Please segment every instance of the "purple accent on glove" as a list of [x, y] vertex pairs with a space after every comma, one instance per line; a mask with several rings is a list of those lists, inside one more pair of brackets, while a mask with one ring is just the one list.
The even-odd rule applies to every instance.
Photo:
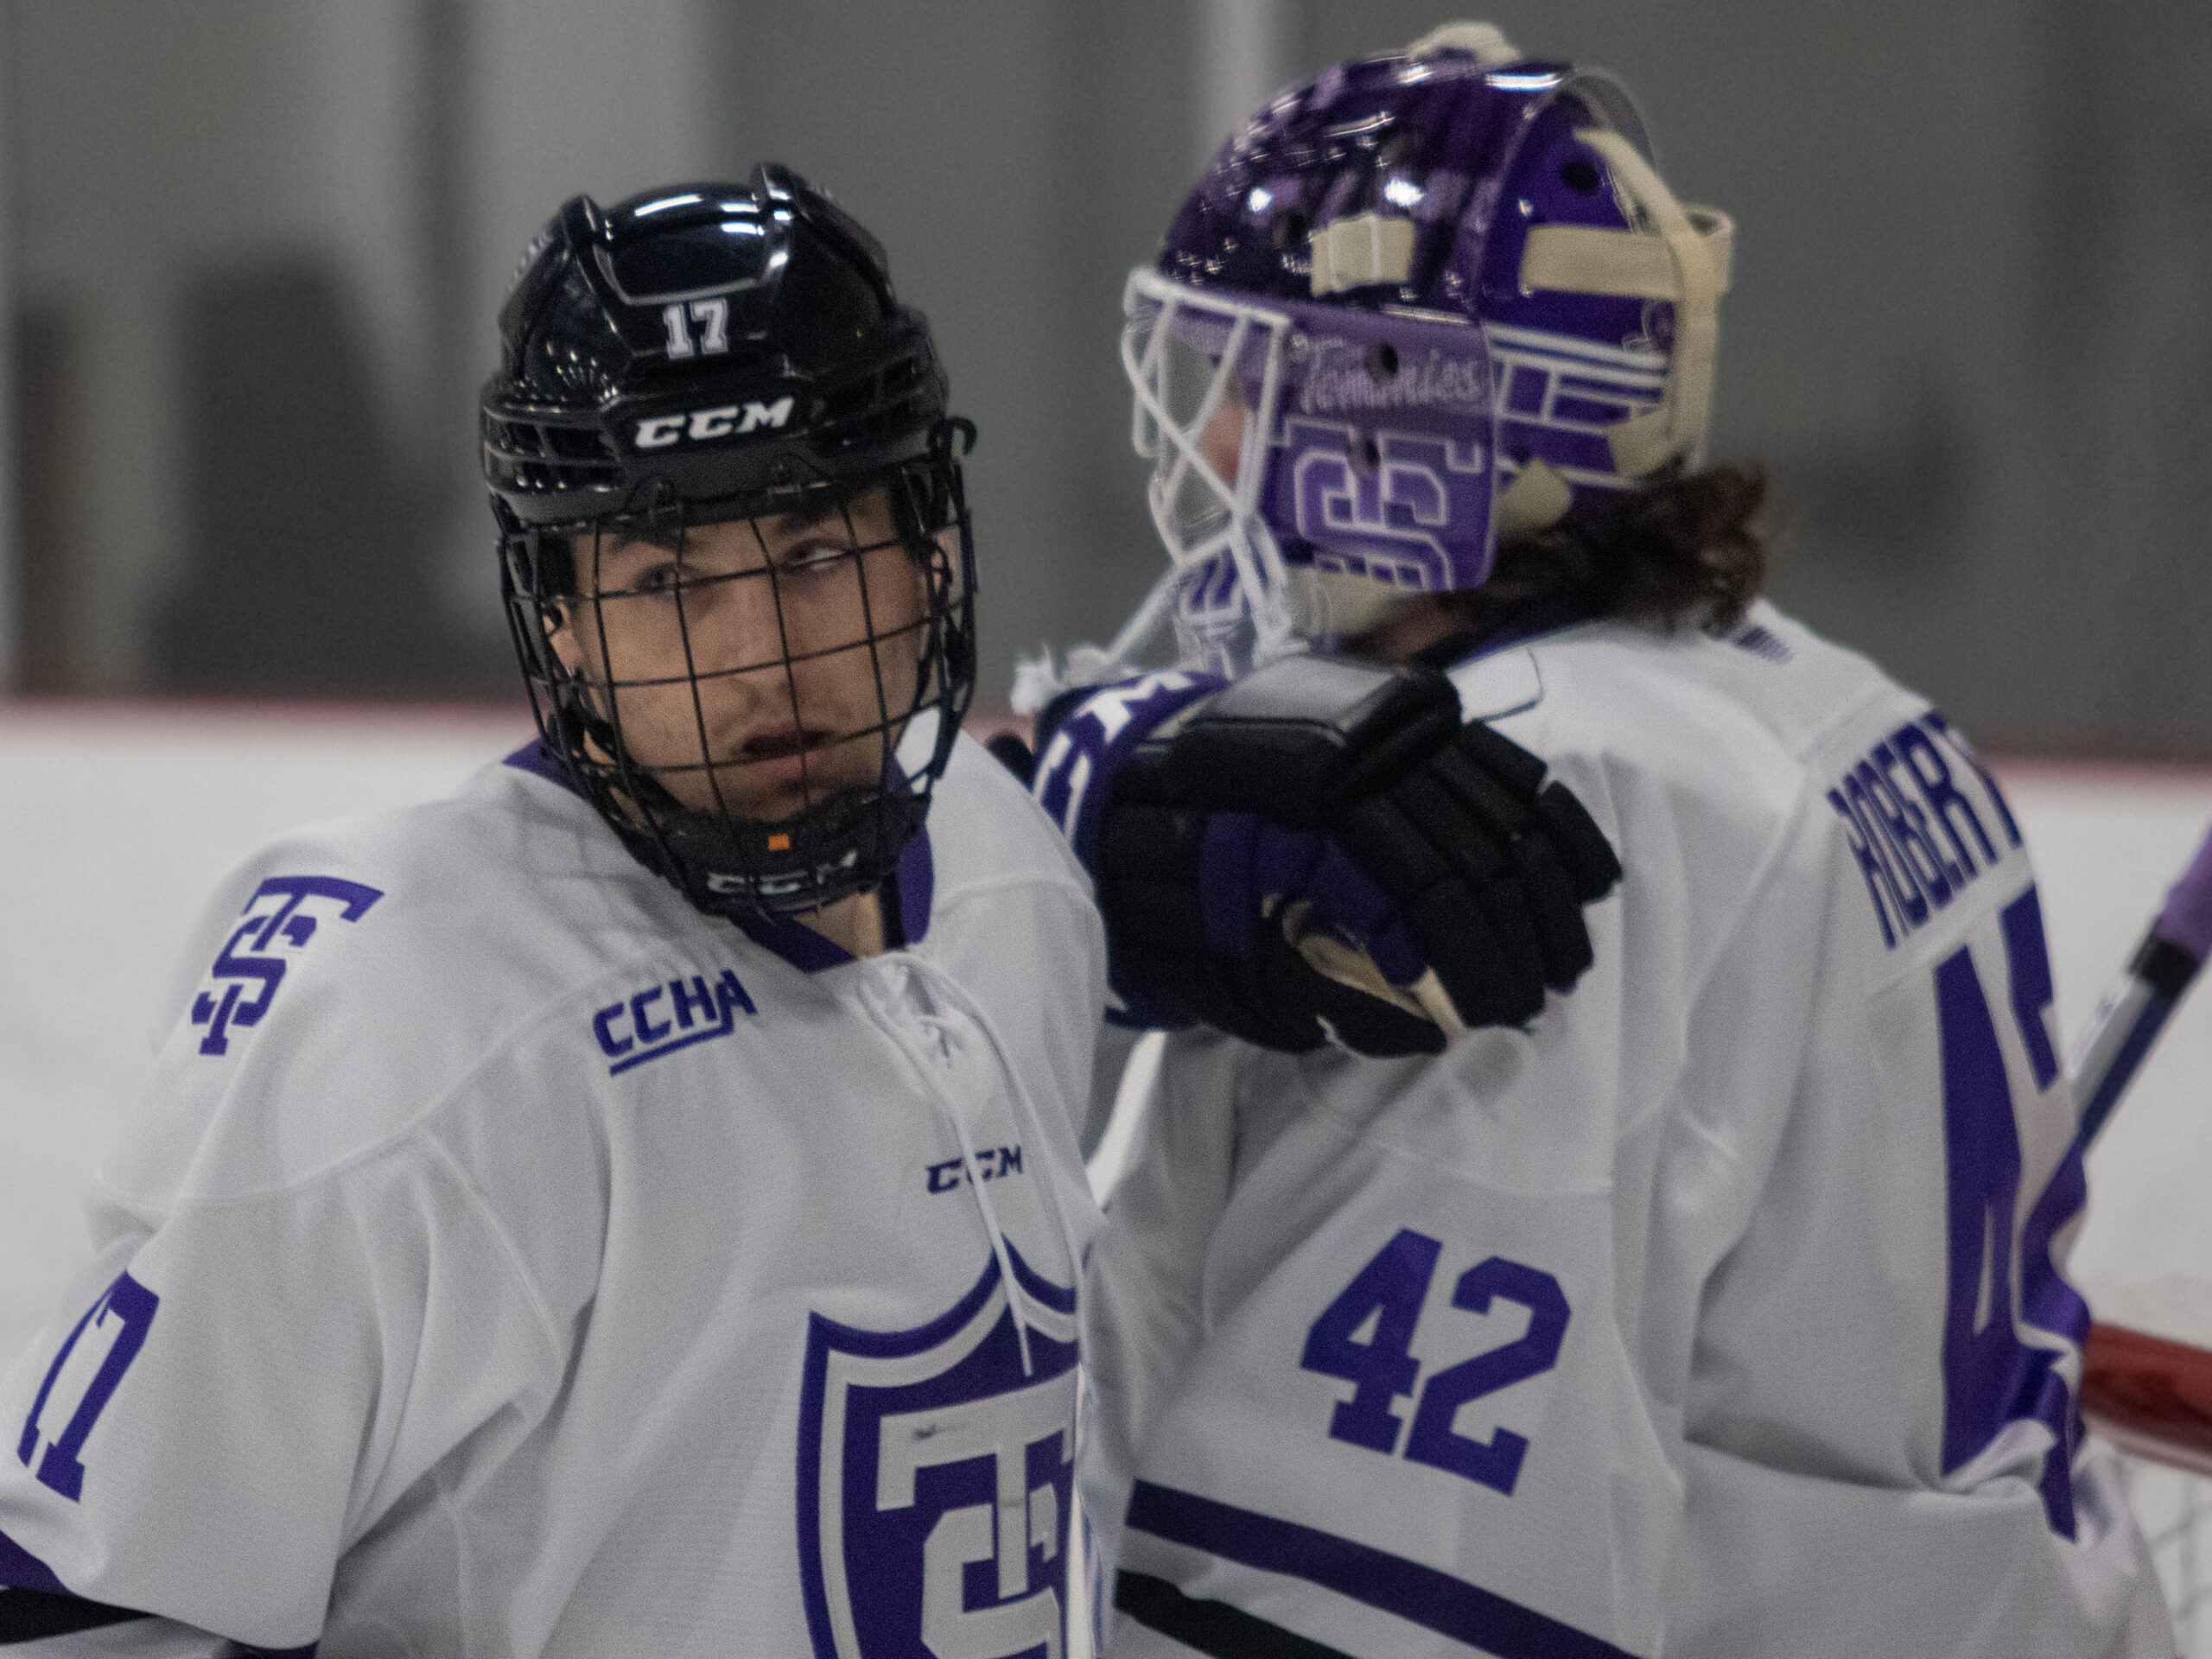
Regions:
[[[1282, 910], [1302, 900], [1312, 905], [1308, 928], [1319, 928], [1363, 950], [1391, 983], [1408, 986], [1419, 977], [1426, 965], [1394, 902], [1329, 839], [1319, 833], [1285, 829], [1247, 813], [1214, 814], [1207, 822], [1200, 852], [1201, 911], [1207, 944], [1213, 950], [1249, 961], [1257, 950], [1260, 927], [1274, 925]], [[1262, 905], [1271, 895], [1281, 902], [1264, 918]]]
[[1212, 677], [1180, 671], [1162, 671], [1096, 689], [1065, 717], [1048, 736], [1043, 734], [1032, 793], [1069, 839], [1080, 862], [1096, 876], [1098, 869], [1099, 835], [1114, 771], [1158, 725], [1198, 698], [1219, 690], [1226, 682]]
[[2201, 963], [2212, 952], [2212, 830], [2209, 830], [2188, 868], [2170, 890], [2153, 930], [2159, 938], [2184, 949]]

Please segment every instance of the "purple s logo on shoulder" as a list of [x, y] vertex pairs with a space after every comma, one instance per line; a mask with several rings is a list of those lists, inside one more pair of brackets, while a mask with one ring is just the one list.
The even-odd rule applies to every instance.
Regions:
[[242, 917], [209, 972], [208, 981], [194, 998], [189, 1023], [207, 1030], [198, 1049], [202, 1055], [220, 1056], [228, 1052], [232, 1027], [255, 1027], [266, 1014], [290, 962], [306, 948], [317, 931], [319, 917], [355, 923], [384, 895], [381, 890], [339, 878], [309, 875], [272, 876], [261, 883], [241, 912]]

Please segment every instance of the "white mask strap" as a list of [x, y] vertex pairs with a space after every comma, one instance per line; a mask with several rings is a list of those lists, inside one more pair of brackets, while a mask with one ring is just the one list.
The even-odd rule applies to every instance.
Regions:
[[1709, 208], [1683, 207], [1627, 137], [1605, 128], [1579, 129], [1577, 137], [1603, 156], [1617, 184], [1653, 227], [1650, 232], [1555, 225], [1532, 227], [1525, 245], [1520, 276], [1523, 287], [1669, 301], [1675, 308], [1675, 334], [1662, 404], [1607, 429], [1616, 468], [1623, 476], [1641, 477], [1677, 454], [1693, 467], [1700, 461], [1710, 416], [1712, 383], [1718, 346], [1718, 297], [1729, 288], [1732, 275], [1733, 226], [1727, 215]]

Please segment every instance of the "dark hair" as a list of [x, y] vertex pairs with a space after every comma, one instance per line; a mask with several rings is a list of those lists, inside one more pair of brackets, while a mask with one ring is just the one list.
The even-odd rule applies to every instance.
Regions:
[[1599, 613], [1671, 630], [1685, 625], [1722, 629], [1736, 624], [1763, 585], [1767, 568], [1766, 480], [1763, 469], [1723, 465], [1651, 483], [1631, 494], [1580, 509], [1552, 528], [1501, 544], [1493, 573], [1479, 588], [1438, 595], [1465, 630], [1487, 633], [1510, 612], [1537, 601], [1578, 600]]

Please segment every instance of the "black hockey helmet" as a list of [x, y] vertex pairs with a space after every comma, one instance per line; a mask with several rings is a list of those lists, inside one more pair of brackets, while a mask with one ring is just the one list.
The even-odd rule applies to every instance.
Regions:
[[[710, 914], [782, 913], [813, 908], [880, 883], [921, 822], [973, 691], [973, 550], [958, 461], [974, 429], [947, 413], [947, 387], [924, 315], [895, 299], [881, 245], [856, 220], [785, 167], [762, 162], [746, 185], [706, 182], [657, 188], [603, 209], [586, 195], [571, 199], [529, 245], [499, 318], [503, 359], [481, 394], [483, 461], [501, 541], [503, 587], [515, 643], [544, 742], [632, 851]], [[779, 670], [799, 724], [794, 662], [861, 651], [876, 671], [877, 722], [838, 741], [875, 743], [882, 759], [875, 781], [811, 791], [797, 816], [748, 818], [719, 785], [739, 761], [714, 753], [706, 712], [698, 713], [696, 761], [649, 764], [623, 736], [624, 690], [659, 682], [623, 679], [605, 652], [597, 677], [562, 660], [550, 643], [584, 596], [621, 597], [599, 581], [601, 554], [640, 536], [677, 547], [699, 526], [840, 510], [881, 487], [898, 536], [921, 569], [921, 615], [880, 626], [859, 560], [864, 631], [831, 646], [791, 639], [782, 597], [773, 601], [781, 658], [704, 669], [691, 652], [698, 616], [682, 625], [683, 662], [695, 690], [720, 677]], [[671, 786], [678, 771], [703, 776], [713, 803]], [[775, 590], [781, 578], [764, 543], [756, 576]]]

